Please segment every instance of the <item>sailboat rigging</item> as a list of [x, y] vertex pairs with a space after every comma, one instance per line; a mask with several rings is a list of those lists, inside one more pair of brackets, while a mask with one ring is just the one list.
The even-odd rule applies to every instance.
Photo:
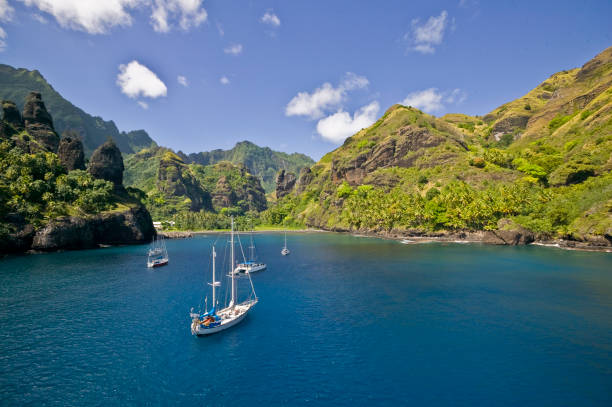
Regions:
[[290, 254], [290, 250], [287, 247], [287, 234], [285, 229], [284, 242], [284, 246], [282, 250], [281, 249], [281, 253], [284, 257], [285, 256]]
[[148, 251], [147, 267], [151, 268], [163, 266], [168, 264], [169, 259], [166, 247], [165, 241], [162, 235], [157, 235], [154, 239]]
[[243, 320], [252, 307], [256, 305], [258, 301], [249, 273], [246, 273], [250, 284], [251, 292], [248, 298], [242, 302], [238, 302], [238, 284], [237, 279], [241, 279], [234, 271], [235, 260], [234, 245], [234, 222], [232, 217], [231, 222], [230, 259], [229, 276], [231, 284], [229, 305], [217, 311], [218, 302], [216, 296], [216, 288], [222, 284], [216, 280], [216, 252], [214, 246], [212, 252], [212, 281], [208, 284], [212, 286], [212, 308], [203, 312], [194, 312], [193, 307], [190, 313], [191, 321], [191, 331], [193, 335], [199, 336], [212, 334], [226, 329], [237, 324]]
[[250, 245], [248, 248], [248, 260], [243, 252], [243, 256], [246, 258], [244, 262], [238, 264], [234, 271], [236, 273], [252, 273], [266, 270], [267, 266], [265, 263], [257, 261], [253, 236], [254, 232], [251, 228], [250, 239]]

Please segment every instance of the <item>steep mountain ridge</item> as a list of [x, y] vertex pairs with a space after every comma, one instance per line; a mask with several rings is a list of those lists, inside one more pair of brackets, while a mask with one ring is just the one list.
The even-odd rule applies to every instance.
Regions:
[[336, 230], [405, 234], [484, 233], [491, 241], [503, 243], [560, 238], [606, 246], [612, 244], [612, 48], [608, 48], [580, 68], [556, 73], [524, 96], [499, 107], [482, 118], [454, 113], [437, 118], [409, 106], [393, 105], [376, 123], [348, 138], [343, 145], [320, 159], [290, 193], [281, 188], [286, 195], [264, 214], [266, 219], [288, 224], [294, 223]]
[[251, 174], [243, 164], [235, 165], [227, 161], [221, 161], [211, 165], [188, 164], [179, 155], [164, 147], [152, 147], [126, 157], [126, 172], [125, 179], [126, 185], [139, 188], [147, 195], [143, 198], [154, 215], [164, 219], [182, 213], [204, 211], [218, 213], [224, 210], [230, 210], [240, 213], [248, 211], [263, 211], [267, 206], [265, 192], [262, 187], [259, 178]]
[[31, 91], [39, 92], [46, 104], [48, 111], [53, 117], [56, 131], [61, 134], [69, 130], [75, 130], [82, 139], [86, 155], [90, 155], [98, 146], [102, 144], [110, 137], [115, 141], [123, 153], [134, 153], [145, 147], [151, 146], [154, 142], [144, 130], [128, 132], [120, 132], [113, 121], [106, 121], [99, 117], [90, 115], [63, 98], [46, 80], [38, 70], [17, 69], [7, 65], [0, 64], [0, 99], [16, 101], [18, 110], [23, 110], [23, 102]]
[[315, 162], [309, 157], [300, 153], [295, 153], [289, 154], [273, 150], [268, 147], [261, 147], [249, 141], [238, 142], [232, 149], [227, 150], [217, 149], [206, 152], [192, 153], [187, 155], [180, 151], [177, 154], [187, 163], [194, 163], [202, 165], [210, 165], [223, 161], [227, 161], [236, 164], [242, 164], [246, 166], [251, 173], [259, 177], [266, 192], [272, 192], [275, 187], [275, 177], [280, 170], [285, 170], [297, 173], [302, 168], [311, 166]]

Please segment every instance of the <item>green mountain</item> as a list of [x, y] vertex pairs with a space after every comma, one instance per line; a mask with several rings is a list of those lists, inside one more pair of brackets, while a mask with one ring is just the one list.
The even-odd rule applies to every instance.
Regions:
[[501, 240], [563, 238], [607, 246], [612, 245], [612, 49], [608, 48], [582, 67], [555, 74], [523, 97], [499, 107], [483, 117], [452, 114], [437, 118], [410, 107], [398, 105], [391, 107], [376, 123], [347, 139], [342, 146], [329, 153], [308, 170], [302, 171], [291, 191], [262, 215], [268, 223], [303, 224], [320, 228], [406, 234], [431, 234], [487, 231], [494, 238]]
[[[171, 150], [163, 147], [152, 147], [126, 157], [125, 164], [126, 170], [124, 180], [125, 184], [144, 191], [143, 201], [156, 219], [173, 219], [177, 217], [211, 216], [230, 213], [238, 215], [248, 212], [259, 212], [267, 208], [266, 197], [259, 178], [249, 173], [244, 164], [235, 165], [227, 161], [222, 161], [211, 165], [189, 164]], [[212, 227], [208, 224], [197, 227]]]
[[17, 69], [7, 65], [0, 64], [0, 99], [14, 101], [21, 112], [23, 108], [23, 103], [30, 91], [40, 92], [49, 112], [53, 117], [54, 126], [56, 131], [61, 134], [68, 130], [76, 130], [82, 139], [86, 154], [90, 155], [92, 151], [111, 137], [123, 153], [134, 153], [145, 147], [151, 146], [154, 142], [144, 130], [133, 131], [128, 133], [119, 131], [113, 121], [106, 121], [99, 117], [91, 116], [62, 97], [45, 79], [37, 70], [30, 71], [25, 69]]
[[314, 162], [311, 158], [303, 154], [297, 153], [288, 154], [283, 152], [274, 151], [267, 147], [260, 147], [248, 141], [243, 141], [238, 143], [231, 150], [224, 150], [218, 149], [207, 152], [194, 153], [187, 155], [179, 151], [178, 154], [185, 162], [206, 165], [214, 164], [223, 161], [228, 161], [234, 164], [242, 164], [247, 167], [250, 172], [262, 180], [262, 184], [267, 193], [274, 191], [275, 185], [275, 178], [280, 169], [298, 173], [302, 168], [311, 166]]

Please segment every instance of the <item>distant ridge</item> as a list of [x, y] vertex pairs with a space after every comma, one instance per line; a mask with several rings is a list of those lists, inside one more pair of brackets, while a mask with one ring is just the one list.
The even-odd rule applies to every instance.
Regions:
[[228, 150], [217, 149], [207, 152], [193, 153], [187, 155], [180, 151], [177, 154], [187, 163], [194, 163], [204, 165], [211, 165], [223, 161], [228, 161], [234, 164], [243, 164], [254, 175], [258, 177], [262, 180], [262, 185], [268, 193], [274, 191], [276, 175], [280, 170], [284, 170], [298, 174], [301, 168], [309, 167], [314, 164], [314, 160], [304, 154], [298, 153], [289, 154], [273, 150], [268, 147], [261, 147], [249, 141], [240, 141], [233, 148]]

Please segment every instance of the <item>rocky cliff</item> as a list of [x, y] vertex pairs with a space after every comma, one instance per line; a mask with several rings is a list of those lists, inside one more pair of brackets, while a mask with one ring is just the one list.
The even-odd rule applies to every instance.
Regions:
[[170, 151], [166, 151], [159, 162], [156, 184], [158, 190], [167, 197], [186, 197], [190, 200], [189, 209], [192, 211], [198, 211], [202, 209], [212, 210], [211, 195], [209, 191], [204, 191], [201, 186], [192, 174], [190, 168], [177, 156]]
[[100, 245], [111, 245], [136, 244], [150, 241], [155, 234], [150, 215], [144, 207], [140, 206], [125, 211], [105, 213], [88, 217], [68, 217], [52, 220], [44, 227], [37, 231], [32, 237], [31, 249], [41, 251], [69, 250], [94, 248]]
[[250, 211], [263, 211], [267, 206], [265, 193], [258, 178], [250, 173], [244, 165], [235, 165], [229, 162], [221, 162], [211, 165], [186, 164], [180, 155], [167, 148], [154, 147], [129, 156], [126, 161], [126, 185], [139, 188], [146, 192], [148, 206], [157, 217], [166, 218], [179, 213], [204, 211], [218, 213], [227, 208], [239, 212]]
[[67, 171], [71, 171], [76, 169], [81, 170], [85, 170], [85, 162], [83, 145], [79, 137], [66, 132], [60, 140], [58, 151], [59, 158], [62, 164]]
[[99, 245], [140, 243], [150, 241], [155, 233], [150, 215], [144, 206], [127, 191], [122, 184], [124, 167], [121, 153], [111, 139], [99, 147], [92, 156], [89, 165], [89, 172], [85, 172], [83, 145], [79, 139], [68, 134], [61, 140], [54, 130], [53, 121], [39, 93], [31, 91], [24, 105], [24, 110], [21, 115], [13, 102], [6, 101], [2, 103], [3, 113], [0, 123], [0, 239], [0, 253], [17, 253], [32, 250], [47, 251], [65, 249], [93, 248]]
[[287, 172], [283, 169], [284, 170], [280, 170], [276, 178], [276, 187], [275, 192], [277, 200], [290, 193], [294, 186], [296, 182], [296, 178], [295, 174]]
[[91, 156], [88, 168], [89, 173], [95, 178], [112, 182], [116, 188], [121, 188], [123, 184], [123, 179], [124, 165], [122, 156], [120, 151], [112, 139], [109, 139], [95, 150]]
[[46, 148], [48, 151], [57, 152], [59, 141], [59, 135], [54, 131], [53, 122], [51, 116], [47, 110], [39, 92], [30, 92], [27, 96], [23, 111], [22, 116], [27, 132], [37, 140], [39, 144]]

